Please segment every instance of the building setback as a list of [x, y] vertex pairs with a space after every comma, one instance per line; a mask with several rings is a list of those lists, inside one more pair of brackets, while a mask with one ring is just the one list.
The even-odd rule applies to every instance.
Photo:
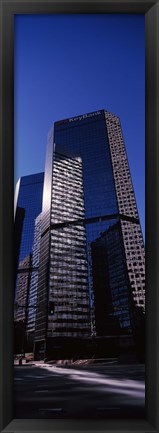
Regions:
[[[43, 200], [43, 207], [41, 215], [41, 230], [40, 251], [35, 332], [35, 357], [46, 356], [55, 353], [55, 347], [60, 347], [56, 339], [68, 339], [73, 339], [112, 334], [132, 335], [135, 325], [136, 311], [144, 312], [145, 304], [145, 279], [144, 246], [135, 197], [119, 118], [105, 110], [101, 110], [56, 122], [48, 134]], [[104, 282], [101, 287], [101, 276], [98, 272], [104, 272]], [[103, 312], [100, 317], [98, 313], [100, 304]], [[97, 260], [101, 266], [96, 269]], [[118, 263], [117, 267], [113, 265], [113, 261]], [[112, 333], [109, 327], [112, 322]]]

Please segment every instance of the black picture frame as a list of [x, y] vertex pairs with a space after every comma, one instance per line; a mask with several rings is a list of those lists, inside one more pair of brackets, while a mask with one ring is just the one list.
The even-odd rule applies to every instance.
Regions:
[[[157, 414], [157, 404], [159, 408], [159, 383], [157, 366], [159, 365], [159, 332], [158, 327], [159, 321], [157, 310], [159, 302], [159, 195], [159, 84], [159, 0], [108, 0], [82, 1], [27, 0], [0, 0], [1, 33], [0, 44], [1, 65], [0, 90], [0, 141], [0, 272], [0, 359], [1, 363], [0, 370], [0, 431], [5, 432], [57, 432], [73, 432], [77, 433], [89, 431], [94, 432], [140, 432], [155, 433], [159, 432], [159, 411]], [[13, 250], [14, 238], [13, 234], [14, 184], [13, 180], [14, 174], [14, 95], [13, 89], [14, 65], [14, 14], [38, 14], [63, 13], [140, 13], [145, 15], [146, 33], [146, 150], [146, 337], [146, 420], [114, 420], [110, 421], [72, 420], [19, 420], [13, 419], [13, 306], [14, 258]]]

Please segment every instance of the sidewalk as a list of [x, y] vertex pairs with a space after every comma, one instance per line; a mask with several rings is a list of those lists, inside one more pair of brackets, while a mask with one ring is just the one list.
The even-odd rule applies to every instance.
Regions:
[[29, 361], [27, 363], [26, 359], [23, 359], [22, 362], [22, 364], [19, 364], [19, 360], [14, 360], [14, 366], [25, 366], [38, 365], [36, 366], [40, 365], [44, 365], [42, 364], [47, 365], [43, 363], [45, 362], [43, 361], [33, 361], [35, 360]]

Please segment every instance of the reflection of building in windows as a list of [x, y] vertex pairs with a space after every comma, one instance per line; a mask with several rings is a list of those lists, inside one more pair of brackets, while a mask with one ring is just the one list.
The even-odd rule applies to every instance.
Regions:
[[127, 269], [125, 252], [121, 227], [121, 221], [111, 226], [108, 230], [103, 232], [99, 238], [92, 242], [92, 274], [93, 280], [94, 302], [96, 326], [97, 335], [115, 335], [121, 333], [132, 333], [133, 325], [133, 309], [134, 305], [132, 297], [131, 285], [130, 283]]

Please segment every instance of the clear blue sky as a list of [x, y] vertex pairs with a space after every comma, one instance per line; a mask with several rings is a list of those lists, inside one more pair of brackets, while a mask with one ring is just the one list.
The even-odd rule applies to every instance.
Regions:
[[15, 132], [14, 143], [15, 153], [15, 184], [20, 176], [44, 171], [47, 134], [54, 121], [105, 108], [120, 117], [130, 167], [140, 218], [143, 234], [145, 229], [145, 90], [145, 26], [144, 15], [90, 14], [66, 15], [54, 14], [52, 15], [16, 15], [15, 20], [15, 76], [14, 80], [15, 86]]

